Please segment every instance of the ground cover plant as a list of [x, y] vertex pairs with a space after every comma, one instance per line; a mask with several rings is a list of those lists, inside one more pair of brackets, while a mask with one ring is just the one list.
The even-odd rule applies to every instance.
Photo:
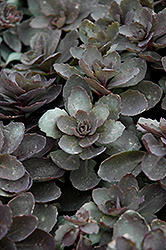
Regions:
[[0, 249], [17, 250], [64, 250], [162, 250], [166, 250], [166, 53], [166, 4], [164, 0], [155, 1], [151, 0], [83, 0], [26, 0], [0, 0], [0, 174]]

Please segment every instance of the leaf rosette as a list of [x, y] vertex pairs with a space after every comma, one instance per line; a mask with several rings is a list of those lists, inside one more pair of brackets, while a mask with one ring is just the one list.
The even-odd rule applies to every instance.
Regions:
[[[114, 141], [121, 136], [125, 127], [120, 121], [109, 119], [110, 111], [109, 105], [101, 102], [97, 103], [93, 106], [90, 98], [85, 89], [81, 87], [77, 86], [71, 91], [70, 95], [67, 100], [66, 107], [67, 112], [63, 109], [56, 108], [52, 110], [48, 110], [39, 120], [39, 126], [41, 130], [47, 134], [47, 136], [50, 136], [56, 139], [60, 138], [58, 143], [60, 148], [64, 151], [69, 154], [78, 154], [83, 160], [92, 158], [102, 153], [107, 148], [103, 146]], [[116, 135], [114, 133], [115, 126], [117, 128]], [[108, 99], [115, 98], [110, 95]]]
[[22, 74], [15, 71], [10, 74], [5, 73], [2, 69], [0, 77], [0, 92], [1, 90], [0, 97], [0, 116], [2, 119], [23, 117], [27, 113], [31, 113], [42, 107], [44, 104], [49, 103], [55, 99], [60, 94], [61, 90], [61, 85], [57, 85], [53, 84], [56, 78], [51, 78], [48, 80], [43, 76], [38, 75], [40, 74], [33, 75], [30, 73], [26, 74]]

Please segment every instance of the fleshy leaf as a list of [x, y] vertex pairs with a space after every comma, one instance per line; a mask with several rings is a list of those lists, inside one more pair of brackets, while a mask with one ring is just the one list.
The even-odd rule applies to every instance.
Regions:
[[120, 180], [118, 184], [118, 185], [123, 192], [124, 194], [128, 188], [134, 187], [138, 190], [139, 188], [138, 183], [134, 175], [132, 174], [127, 174], [123, 176]]
[[63, 135], [60, 139], [58, 143], [59, 147], [67, 153], [70, 154], [77, 154], [81, 152], [82, 152], [82, 147], [79, 146], [79, 138], [75, 137], [76, 136]]
[[91, 189], [97, 185], [99, 183], [100, 179], [96, 174], [94, 170], [94, 168], [96, 164], [96, 162], [92, 160], [87, 160], [85, 161], [81, 161], [81, 165], [80, 165], [79, 169], [75, 170], [72, 171], [70, 175], [70, 179], [72, 183], [75, 188], [81, 191], [85, 191]]
[[[117, 74], [111, 81], [108, 85], [107, 88], [110, 89], [114, 88], [114, 87], [118, 88], [116, 87], [123, 87], [124, 83], [126, 87], [127, 82], [128, 82], [132, 79], [137, 75], [138, 75], [139, 71], [139, 69], [137, 68], [132, 68], [130, 69], [126, 69]], [[128, 86], [130, 86], [129, 84]]]
[[23, 176], [17, 180], [12, 180], [0, 179], [0, 187], [1, 189], [6, 191], [8, 192], [15, 193], [19, 193], [25, 191], [29, 189], [31, 185], [32, 179], [29, 174], [30, 173], [25, 172], [24, 176]]
[[[145, 78], [145, 75], [147, 70], [147, 66], [146, 61], [140, 58], [137, 58], [133, 57], [135, 58], [125, 60], [125, 62], [121, 64], [121, 66], [120, 70], [122, 71], [126, 69], [137, 68], [139, 69], [139, 73], [133, 78], [129, 81], [127, 82], [127, 86], [133, 86], [140, 82], [141, 81]], [[122, 86], [125, 87], [125, 84]]]
[[0, 205], [0, 240], [6, 235], [12, 223], [12, 213], [10, 208], [6, 205]]
[[124, 175], [128, 173], [132, 173], [140, 162], [141, 162], [144, 152], [142, 151], [129, 151], [125, 152], [122, 152], [118, 154], [113, 155], [102, 162], [99, 168], [98, 174], [103, 180], [111, 182], [116, 180], [120, 180]]
[[45, 181], [55, 179], [61, 177], [64, 173], [64, 171], [54, 164], [50, 159], [46, 158], [33, 158], [26, 160], [23, 164], [26, 169], [30, 174], [34, 181]]
[[43, 203], [49, 202], [56, 199], [60, 197], [61, 193], [60, 188], [56, 185], [54, 181], [50, 181], [48, 182], [34, 183], [31, 189], [31, 191], [33, 194], [35, 198], [36, 202]]
[[6, 154], [4, 155], [0, 155], [0, 178], [10, 180], [17, 180], [22, 177], [25, 173], [25, 169], [23, 165], [20, 161], [19, 162], [15, 156], [8, 155]]
[[29, 192], [24, 192], [26, 193], [22, 193], [15, 197], [11, 200], [8, 203], [8, 204], [12, 211], [12, 215], [14, 216], [29, 215], [32, 213], [35, 205], [35, 200], [33, 194]]
[[81, 87], [76, 87], [73, 91], [72, 89], [70, 96], [68, 97], [68, 101], [67, 108], [71, 116], [75, 116], [78, 110], [82, 110], [88, 113], [92, 108], [92, 104], [90, 98], [85, 90]]
[[120, 121], [116, 121], [109, 119], [111, 120], [107, 120], [102, 126], [97, 129], [97, 131], [99, 134], [100, 135], [98, 140], [96, 141], [99, 142], [101, 144], [108, 144], [113, 142], [121, 136], [125, 128], [125, 127]]
[[149, 179], [154, 180], [158, 180], [163, 179], [166, 175], [166, 159], [164, 157], [160, 157], [152, 154], [148, 152], [144, 155], [142, 162], [142, 171], [147, 175]]
[[77, 122], [75, 118], [70, 116], [60, 116], [57, 120], [57, 126], [59, 129], [61, 131], [66, 134], [70, 135], [74, 135], [74, 130], [77, 126]]
[[[19, 216], [13, 217], [13, 222], [11, 227], [7, 235], [9, 237], [16, 242], [21, 241], [27, 238], [37, 227], [37, 225], [38, 221], [36, 217], [32, 215], [21, 215], [23, 216]], [[21, 230], [18, 229], [21, 227]]]
[[58, 211], [56, 206], [44, 204], [37, 204], [36, 202], [35, 207], [33, 213], [38, 219], [38, 228], [43, 230], [47, 232], [50, 232], [57, 221]]
[[156, 183], [157, 184], [152, 183], [154, 184], [147, 185], [140, 190], [138, 194], [140, 198], [143, 197], [144, 197], [144, 201], [143, 202], [139, 207], [137, 211], [143, 215], [147, 213], [154, 214], [162, 208], [166, 202], [166, 191], [162, 188], [160, 184]]
[[104, 104], [98, 104], [100, 105], [96, 105], [89, 113], [89, 118], [92, 123], [95, 120], [99, 121], [98, 122], [98, 124], [97, 124], [99, 128], [104, 123], [108, 117], [109, 113], [109, 110], [108, 105]]
[[101, 147], [96, 147], [90, 146], [83, 149], [83, 150], [79, 155], [82, 160], [87, 160], [95, 157], [99, 155], [105, 151], [106, 149], [107, 148], [103, 146]]
[[30, 249], [34, 249], [39, 247], [42, 250], [51, 250], [55, 249], [55, 242], [51, 234], [49, 234], [44, 231], [40, 229], [36, 229], [31, 235], [24, 240], [19, 243], [16, 244], [17, 248], [20, 250], [25, 250], [26, 248], [30, 250]]
[[100, 98], [98, 102], [94, 105], [101, 104], [107, 104], [109, 109], [109, 114], [108, 118], [110, 119], [117, 120], [119, 117], [120, 112], [120, 108], [121, 100], [119, 95], [110, 93], [110, 94], [104, 96]]
[[55, 139], [59, 138], [61, 135], [62, 134], [57, 127], [56, 124], [57, 119], [62, 115], [67, 115], [66, 111], [64, 110], [58, 109], [60, 108], [56, 108], [54, 109], [48, 110], [47, 112], [43, 114], [43, 115], [39, 120], [39, 127], [41, 130], [41, 131], [45, 132], [47, 136], [52, 137]]
[[132, 131], [124, 130], [124, 131], [120, 138], [119, 138], [115, 141], [108, 145], [105, 153], [109, 155], [116, 154], [124, 151], [128, 151], [139, 150], [141, 148], [141, 144], [138, 138]]
[[91, 91], [88, 84], [87, 84], [85, 80], [78, 75], [72, 75], [66, 82], [66, 83], [63, 89], [63, 98], [65, 102], [66, 103], [71, 93], [71, 91], [75, 89], [75, 87], [79, 86], [83, 88], [84, 88], [90, 97], [91, 97]]
[[52, 151], [50, 154], [50, 156], [53, 162], [59, 166], [61, 168], [67, 170], [74, 170], [79, 168], [80, 164], [80, 160], [78, 155], [72, 155], [68, 154], [65, 152], [61, 150], [55, 150], [57, 151]]
[[99, 136], [99, 135], [100, 134], [96, 133], [92, 135], [86, 135], [86, 137], [85, 137], [81, 139], [80, 138], [79, 145], [84, 148], [86, 147], [89, 147], [90, 146], [98, 140]]
[[43, 136], [36, 133], [31, 133], [33, 134], [28, 133], [26, 134], [25, 134], [23, 139], [21, 143], [18, 148], [17, 148], [13, 154], [21, 161], [31, 157], [32, 156], [36, 153], [40, 152], [45, 146], [46, 142], [46, 138]]
[[131, 88], [134, 90], [137, 90], [145, 96], [148, 102], [148, 106], [147, 110], [155, 106], [160, 100], [162, 96], [162, 89], [156, 84], [150, 81], [144, 80], [142, 81], [135, 86]]
[[166, 147], [164, 147], [164, 145], [159, 142], [151, 133], [145, 133], [147, 134], [143, 135], [142, 140], [144, 144], [144, 145], [149, 152], [154, 155], [159, 156], [165, 156], [166, 154]]
[[13, 122], [7, 125], [2, 127], [2, 129], [4, 137], [4, 142], [3, 147], [1, 151], [1, 154], [10, 154], [14, 152], [20, 144], [23, 138], [25, 128], [23, 123], [19, 122]]
[[1, 249], [5, 249], [5, 248], [9, 250], [17, 250], [15, 243], [14, 244], [13, 240], [9, 239], [11, 238], [5, 237], [1, 240], [0, 241], [0, 247]]
[[140, 248], [141, 250], [142, 241], [144, 237], [145, 233], [149, 231], [149, 228], [145, 220], [139, 213], [132, 210], [128, 210], [122, 215], [121, 216], [117, 222], [116, 221], [114, 225], [113, 238], [114, 238], [118, 236], [122, 236], [127, 233], [132, 237], [133, 241], [134, 242], [135, 242], [139, 250]]
[[75, 74], [77, 75], [81, 75], [80, 71], [75, 67], [73, 66], [68, 65], [70, 64], [66, 64], [60, 63], [62, 64], [56, 63], [53, 65], [55, 70], [59, 75], [65, 79], [67, 79], [71, 76]]
[[147, 109], [148, 105], [148, 103], [144, 95], [139, 92], [140, 91], [132, 90], [131, 89], [126, 91], [121, 94], [121, 114], [127, 116], [133, 116], [141, 113]]
[[156, 229], [155, 229], [146, 234], [144, 239], [143, 242], [143, 249], [147, 250], [149, 249], [153, 250], [158, 249], [164, 250], [166, 245], [166, 241], [163, 230], [159, 228], [158, 228]]

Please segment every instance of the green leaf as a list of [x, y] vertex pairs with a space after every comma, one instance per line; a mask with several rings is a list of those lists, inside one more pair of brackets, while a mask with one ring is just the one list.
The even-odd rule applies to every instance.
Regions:
[[53, 162], [59, 166], [61, 168], [67, 170], [74, 170], [79, 168], [80, 164], [80, 160], [78, 155], [72, 155], [68, 154], [65, 152], [61, 150], [55, 150], [57, 151], [52, 151], [50, 154], [50, 156]]
[[63, 115], [68, 115], [66, 111], [62, 109], [56, 108], [54, 109], [48, 110], [47, 112], [43, 114], [41, 118], [39, 120], [39, 127], [41, 130], [41, 131], [45, 132], [47, 136], [52, 137], [55, 139], [59, 138], [61, 135], [62, 134], [57, 127], [56, 124], [58, 117], [59, 117]]
[[98, 140], [96, 141], [102, 144], [108, 144], [115, 141], [117, 139], [121, 136], [125, 128], [125, 127], [120, 121], [116, 121], [109, 119], [111, 120], [107, 120], [102, 126], [97, 129], [97, 133], [100, 135]]
[[97, 185], [99, 183], [100, 179], [96, 174], [94, 168], [96, 164], [96, 162], [92, 160], [88, 160], [84, 161], [81, 161], [81, 165], [80, 165], [79, 169], [72, 171], [70, 175], [70, 179], [72, 183], [73, 186], [77, 189], [81, 191], [85, 191], [91, 189]]
[[76, 67], [72, 66], [68, 65], [70, 64], [66, 64], [60, 63], [62, 64], [57, 63], [56, 62], [53, 66], [55, 70], [59, 75], [65, 79], [67, 79], [71, 76], [75, 74], [82, 76], [81, 75], [81, 74], [79, 70]]
[[93, 158], [99, 155], [105, 151], [106, 149], [107, 148], [103, 146], [101, 147], [96, 147], [96, 148], [92, 146], [90, 146], [83, 149], [83, 150], [79, 155], [82, 160], [85, 160]]
[[8, 30], [4, 32], [3, 33], [3, 38], [6, 43], [10, 48], [16, 52], [20, 52], [21, 50], [21, 43], [19, 39], [16, 35], [12, 33]]
[[67, 153], [70, 154], [76, 154], [81, 153], [83, 149], [81, 149], [83, 148], [79, 146], [79, 142], [80, 138], [74, 137], [76, 136], [63, 135], [60, 139], [58, 143], [59, 147]]
[[77, 122], [75, 118], [74, 117], [66, 116], [60, 116], [57, 120], [57, 126], [59, 129], [61, 131], [66, 134], [70, 135], [74, 135], [74, 128], [75, 130], [77, 126]]
[[82, 110], [88, 113], [92, 108], [92, 104], [90, 98], [85, 90], [81, 87], [76, 87], [73, 91], [72, 89], [70, 96], [68, 98], [67, 108], [69, 113], [71, 116], [75, 116], [78, 110]]
[[103, 125], [103, 124], [107, 119], [109, 114], [109, 110], [108, 105], [104, 104], [98, 104], [100, 105], [96, 105], [89, 113], [89, 118], [92, 123], [95, 120], [99, 121], [98, 122], [97, 126], [99, 127]]
[[121, 100], [119, 95], [111, 93], [109, 93], [109, 94], [102, 97], [100, 97], [99, 101], [95, 103], [95, 106], [99, 104], [107, 104], [109, 108], [109, 114], [108, 118], [110, 119], [117, 120], [119, 118], [120, 110]]
[[22, 54], [21, 52], [12, 52], [12, 54], [11, 52], [7, 58], [6, 63], [7, 66], [10, 62], [17, 60], [18, 61], [20, 61], [20, 58]]
[[141, 162], [144, 152], [142, 151], [129, 151], [125, 152], [122, 152], [118, 154], [113, 155], [102, 162], [99, 168], [98, 174], [103, 180], [111, 182], [116, 180], [120, 180], [124, 175], [128, 173], [132, 173], [140, 162]]

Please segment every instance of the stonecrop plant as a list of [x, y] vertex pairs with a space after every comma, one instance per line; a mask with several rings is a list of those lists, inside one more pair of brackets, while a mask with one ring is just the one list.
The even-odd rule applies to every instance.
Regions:
[[0, 7], [0, 249], [13, 250], [160, 250], [166, 250], [166, 86], [166, 4], [164, 0], [45, 0], [0, 0]]

